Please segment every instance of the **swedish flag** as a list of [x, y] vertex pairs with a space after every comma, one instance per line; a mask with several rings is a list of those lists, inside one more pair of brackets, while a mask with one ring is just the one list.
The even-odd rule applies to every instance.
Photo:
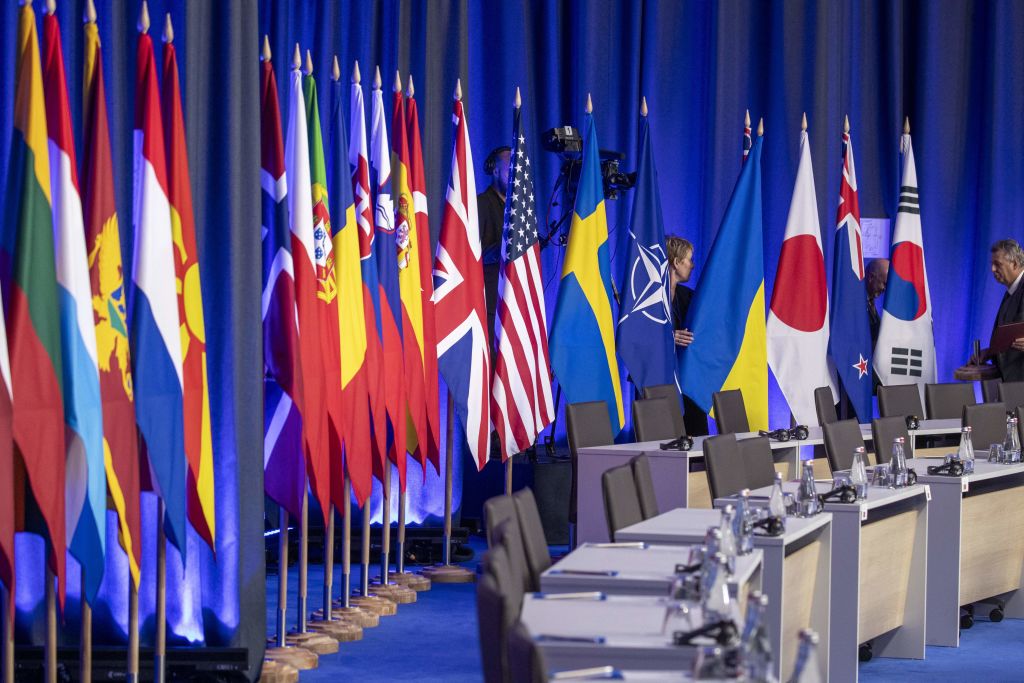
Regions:
[[680, 375], [683, 392], [705, 411], [711, 411], [713, 392], [737, 388], [742, 390], [750, 428], [754, 431], [768, 427], [767, 395], [768, 391], [762, 231], [761, 158], [763, 138], [759, 135], [755, 141], [735, 187], [689, 309], [686, 325], [694, 334], [694, 342], [680, 353]]
[[617, 433], [625, 423], [615, 344], [615, 320], [612, 310], [612, 287], [607, 224], [597, 138], [592, 114], [586, 113], [584, 124], [584, 143], [582, 167], [550, 336], [552, 367], [569, 403], [601, 400], [607, 402], [613, 433]]

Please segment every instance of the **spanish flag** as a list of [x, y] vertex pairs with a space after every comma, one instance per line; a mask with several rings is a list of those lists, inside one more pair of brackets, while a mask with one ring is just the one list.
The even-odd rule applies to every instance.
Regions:
[[182, 351], [185, 453], [188, 464], [187, 491], [188, 520], [211, 549], [215, 548], [215, 527], [214, 478], [204, 314], [184, 124], [181, 103], [177, 61], [169, 13], [164, 34], [162, 94], [162, 114], [166, 123], [165, 136], [170, 209]]
[[9, 217], [13, 222], [12, 268], [7, 315], [13, 401], [12, 428], [14, 443], [23, 460], [31, 488], [49, 533], [49, 563], [56, 576], [59, 600], [63, 608], [65, 591], [65, 435], [62, 376], [63, 370], [51, 198], [51, 183], [41, 65], [35, 14], [29, 2], [20, 8], [16, 47], [16, 77], [13, 133], [8, 178]]
[[611, 304], [613, 293], [610, 266], [607, 222], [598, 144], [588, 95], [588, 111], [585, 116], [582, 165], [550, 337], [552, 366], [569, 403], [603, 401], [607, 403], [613, 433], [618, 433], [624, 425], [624, 414], [615, 343], [615, 319]]

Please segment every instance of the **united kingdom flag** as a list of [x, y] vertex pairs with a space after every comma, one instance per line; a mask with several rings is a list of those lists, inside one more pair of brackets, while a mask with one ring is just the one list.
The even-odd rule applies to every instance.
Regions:
[[471, 454], [480, 469], [486, 464], [490, 429], [490, 369], [486, 309], [474, 170], [467, 125], [461, 98], [461, 85], [456, 86], [453, 121], [455, 131], [451, 175], [441, 229], [433, 266], [438, 365], [465, 431]]

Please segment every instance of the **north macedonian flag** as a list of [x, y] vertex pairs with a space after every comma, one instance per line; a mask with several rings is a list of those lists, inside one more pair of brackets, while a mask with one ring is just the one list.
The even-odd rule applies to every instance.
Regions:
[[165, 123], [168, 182], [168, 198], [170, 203], [182, 350], [185, 452], [188, 464], [187, 492], [188, 518], [193, 527], [211, 548], [215, 548], [215, 520], [213, 450], [211, 431], [205, 325], [184, 123], [181, 101], [176, 52], [168, 24], [163, 53], [162, 110]]
[[50, 536], [49, 563], [56, 576], [58, 596], [63, 607], [65, 588], [65, 439], [62, 382], [63, 371], [51, 201], [50, 169], [41, 65], [35, 15], [30, 3], [20, 7], [16, 47], [16, 78], [13, 133], [8, 174], [8, 204], [13, 240], [10, 247], [11, 276], [7, 320], [13, 402], [12, 427], [14, 443], [24, 462], [28, 480]]

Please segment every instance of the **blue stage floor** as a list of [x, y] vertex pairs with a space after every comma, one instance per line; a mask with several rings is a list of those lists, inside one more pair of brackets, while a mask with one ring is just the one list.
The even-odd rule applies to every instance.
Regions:
[[[397, 615], [382, 618], [380, 627], [364, 630], [363, 641], [342, 643], [338, 654], [321, 657], [319, 669], [301, 673], [300, 682], [357, 680], [361, 683], [412, 680], [423, 682], [453, 683], [482, 680], [475, 606], [475, 584], [441, 585], [437, 584], [429, 591], [419, 593], [417, 603], [400, 606]], [[926, 659], [921, 661], [879, 658], [860, 666], [861, 683], [898, 681], [902, 682], [981, 681], [988, 683], [1024, 681], [1024, 620], [1006, 620], [997, 624], [979, 620], [973, 628], [962, 633], [960, 648], [927, 647]], [[309, 571], [309, 602], [311, 610], [318, 608], [322, 599], [323, 567], [315, 564]], [[268, 628], [273, 630], [276, 617], [277, 576], [269, 576], [267, 588], [268, 604], [267, 618]], [[289, 578], [289, 624], [294, 627], [297, 571], [293, 566]], [[473, 545], [479, 556], [466, 565], [474, 569], [484, 546], [483, 539], [473, 538]], [[359, 566], [355, 565], [352, 583], [357, 586]], [[336, 574], [335, 595], [340, 590]]]

